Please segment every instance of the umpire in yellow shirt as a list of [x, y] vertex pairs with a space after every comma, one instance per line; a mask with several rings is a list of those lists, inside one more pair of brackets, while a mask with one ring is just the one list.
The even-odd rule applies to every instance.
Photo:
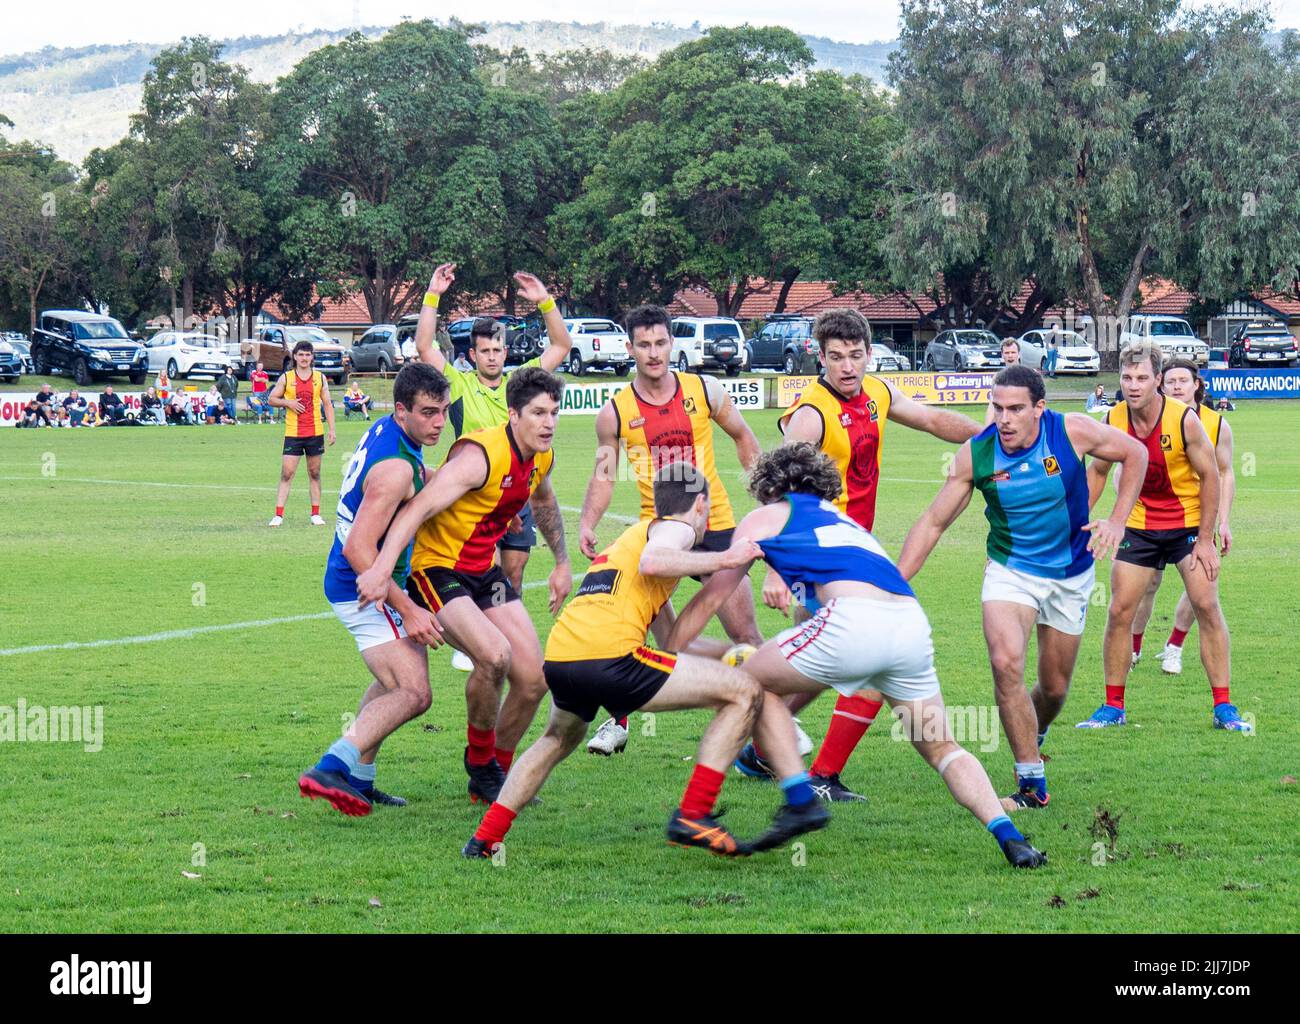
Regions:
[[[504, 326], [491, 318], [480, 318], [473, 324], [470, 341], [470, 354], [474, 371], [460, 371], [447, 360], [435, 340], [439, 300], [454, 281], [456, 264], [448, 263], [436, 267], [423, 301], [415, 338], [419, 358], [444, 374], [451, 385], [448, 418], [457, 440], [464, 434], [506, 423], [508, 418], [505, 363], [507, 355]], [[539, 366], [552, 373], [567, 362], [571, 339], [561, 314], [542, 281], [531, 273], [519, 272], [514, 275], [518, 296], [535, 303], [545, 322], [549, 344], [540, 356], [522, 366]], [[530, 505], [526, 505], [498, 545], [501, 568], [517, 592], [521, 593], [524, 570], [537, 537]]]

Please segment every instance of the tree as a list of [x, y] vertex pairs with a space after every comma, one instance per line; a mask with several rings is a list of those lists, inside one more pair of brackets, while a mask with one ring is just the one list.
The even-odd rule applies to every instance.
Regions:
[[0, 282], [8, 290], [15, 305], [26, 313], [30, 330], [34, 330], [41, 297], [68, 267], [71, 253], [61, 229], [75, 172], [71, 166], [57, 158], [50, 150], [27, 143], [12, 145], [0, 138]]

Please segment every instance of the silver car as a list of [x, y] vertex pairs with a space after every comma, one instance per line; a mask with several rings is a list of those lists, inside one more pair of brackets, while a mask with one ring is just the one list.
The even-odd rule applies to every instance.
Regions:
[[351, 347], [351, 359], [354, 370], [364, 372], [393, 373], [399, 370], [405, 359], [399, 337], [398, 325], [393, 324], [380, 324], [370, 327]]
[[925, 369], [930, 371], [944, 369], [960, 370], [975, 369], [1000, 369], [1003, 364], [1001, 356], [1001, 340], [990, 331], [979, 329], [950, 329], [942, 332], [927, 345], [924, 358]]

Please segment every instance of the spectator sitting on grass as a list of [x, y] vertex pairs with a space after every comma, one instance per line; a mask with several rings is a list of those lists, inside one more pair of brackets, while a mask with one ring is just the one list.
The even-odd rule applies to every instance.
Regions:
[[165, 424], [165, 416], [163, 402], [159, 399], [155, 386], [149, 386], [141, 397], [142, 420], [151, 421], [161, 425]]
[[65, 425], [71, 428], [81, 425], [85, 417], [88, 408], [86, 400], [80, 395], [78, 390], [74, 388], [62, 402], [62, 407], [64, 414]]
[[1086, 412], [1091, 412], [1111, 408], [1111, 403], [1105, 393], [1104, 385], [1098, 384], [1092, 394], [1088, 397], [1086, 407]]
[[216, 381], [216, 387], [222, 397], [226, 419], [230, 422], [237, 422], [237, 405], [238, 381], [233, 368], [228, 366], [225, 373]]
[[44, 382], [34, 398], [44, 411], [47, 424], [52, 426], [60, 422], [62, 410], [56, 401], [57, 397], [49, 384]]
[[224, 400], [215, 382], [210, 387], [204, 398], [205, 410], [205, 421], [208, 425], [221, 422], [224, 405]]
[[191, 409], [191, 403], [186, 393], [181, 391], [174, 391], [171, 395], [167, 413], [168, 422], [174, 424], [192, 424], [194, 421]]
[[99, 398], [99, 408], [102, 421], [111, 425], [115, 425], [125, 418], [126, 408], [120, 396], [115, 394], [112, 385], [106, 385], [104, 391]]
[[27, 403], [22, 412], [20, 422], [16, 425], [20, 427], [35, 428], [42, 425], [52, 428], [53, 424], [50, 418], [47, 405], [42, 404], [35, 395]]
[[267, 415], [272, 423], [276, 417], [276, 412], [269, 402], [269, 374], [263, 369], [263, 364], [259, 362], [254, 370], [249, 373], [249, 378], [252, 388], [252, 393], [248, 399], [249, 409], [256, 412], [258, 416], [258, 422], [261, 423], [263, 414]]
[[358, 384], [354, 381], [344, 396], [345, 417], [355, 411], [361, 412], [366, 420], [370, 420], [371, 397], [361, 391]]

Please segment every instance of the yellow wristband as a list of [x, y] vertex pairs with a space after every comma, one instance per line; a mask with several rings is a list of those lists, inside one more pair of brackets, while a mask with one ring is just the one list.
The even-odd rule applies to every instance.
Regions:
[[540, 301], [537, 305], [537, 311], [544, 314], [556, 309], [556, 303], [554, 299], [548, 295], [547, 297]]
[[423, 301], [423, 306], [434, 309], [438, 309], [440, 298], [440, 294], [429, 291], [425, 293]]

